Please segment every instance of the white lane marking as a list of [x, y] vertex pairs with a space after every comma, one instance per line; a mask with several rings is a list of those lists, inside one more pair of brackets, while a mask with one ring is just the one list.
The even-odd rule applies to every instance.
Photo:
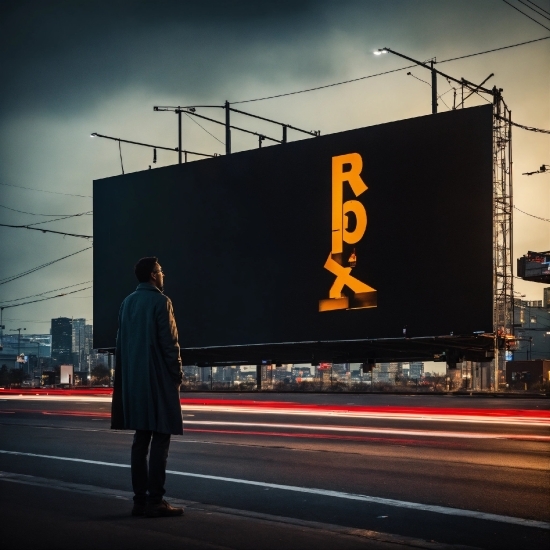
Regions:
[[0, 450], [0, 454], [5, 454], [23, 456], [51, 459], [65, 461], [84, 463], [92, 464], [97, 465], [112, 466], [126, 468], [130, 468], [130, 465], [106, 462], [76, 458], [55, 456], [53, 455], [46, 455], [34, 453], [16, 452], [14, 451]]
[[[286, 485], [263, 482], [203, 474], [166, 470], [168, 474], [241, 484], [289, 491], [366, 502], [415, 510], [478, 519], [545, 529], [550, 530], [550, 523], [546, 522], [501, 515], [461, 509], [396, 500], [357, 494], [320, 489]], [[33, 453], [0, 450], [0, 454], [16, 455], [75, 462], [106, 466], [125, 468], [130, 468], [130, 465], [100, 461], [67, 457], [63, 457]]]
[[331, 431], [357, 433], [372, 433], [398, 435], [472, 439], [517, 439], [543, 441], [550, 441], [550, 436], [534, 435], [486, 433], [434, 431], [368, 427], [354, 427], [330, 425], [316, 425], [261, 423], [251, 423], [227, 421], [205, 421], [185, 420], [184, 425], [203, 425], [239, 427], [249, 427], [289, 429], [293, 429], [317, 431]]
[[[247, 510], [223, 507], [169, 497], [165, 497], [167, 501], [175, 506], [194, 509], [194, 512], [210, 514], [214, 513], [247, 518], [255, 520], [263, 520], [295, 526], [331, 532], [340, 535], [348, 535], [410, 547], [423, 548], [434, 550], [457, 549], [457, 545], [451, 545], [415, 538], [369, 530], [343, 526], [321, 522], [314, 522], [291, 517], [284, 517]], [[4, 472], [0, 471], [0, 480], [78, 493], [102, 497], [112, 497], [128, 501], [133, 499], [133, 492], [109, 489], [90, 485], [79, 484], [34, 476]]]

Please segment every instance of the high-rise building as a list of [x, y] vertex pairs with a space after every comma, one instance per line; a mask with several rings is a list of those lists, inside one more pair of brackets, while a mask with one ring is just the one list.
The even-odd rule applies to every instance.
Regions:
[[547, 287], [543, 289], [543, 307], [546, 308], [550, 308], [550, 287]]
[[52, 341], [51, 352], [52, 360], [59, 365], [62, 364], [72, 364], [72, 354], [73, 342], [72, 337], [73, 329], [71, 319], [62, 317], [51, 320], [51, 333]]
[[80, 371], [83, 363], [84, 365], [84, 354], [86, 341], [85, 332], [86, 320], [82, 318], [72, 320], [72, 343], [73, 363], [75, 366], [75, 370]]
[[84, 329], [85, 338], [85, 342], [84, 353], [87, 357], [92, 352], [93, 346], [93, 325], [85, 325], [85, 331]]

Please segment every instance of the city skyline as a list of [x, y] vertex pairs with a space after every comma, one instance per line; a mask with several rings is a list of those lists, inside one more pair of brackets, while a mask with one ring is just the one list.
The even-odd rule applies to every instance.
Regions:
[[[123, 144], [120, 153], [116, 142], [89, 137], [92, 132], [169, 147], [177, 146], [177, 122], [172, 113], [154, 113], [153, 105], [222, 104], [297, 91], [398, 69], [408, 64], [393, 55], [374, 56], [378, 48], [389, 47], [421, 61], [436, 56], [439, 61], [549, 36], [550, 32], [499, 1], [444, 3], [427, 0], [413, 4], [401, 1], [381, 6], [374, 2], [283, 2], [274, 7], [244, 1], [231, 9], [220, 3], [200, 4], [191, 2], [178, 9], [172, 2], [141, 3], [128, 13], [117, 5], [107, 15], [101, 2], [81, 4], [38, 2], [2, 6], [2, 57], [11, 79], [0, 93], [0, 224], [25, 225], [74, 214], [82, 215], [36, 227], [91, 236], [92, 180], [120, 174], [122, 158], [125, 173], [177, 163], [177, 154], [159, 150], [156, 165], [151, 150]], [[414, 68], [339, 86], [240, 105], [243, 110], [324, 134], [430, 114], [431, 99], [426, 70]], [[487, 85], [500, 87], [517, 123], [550, 130], [549, 83], [550, 40], [543, 41], [438, 65], [439, 70], [479, 83], [494, 72]], [[18, 298], [42, 299], [35, 295], [57, 289], [68, 296], [3, 310], [6, 331], [23, 326], [31, 333], [43, 333], [53, 317], [85, 318], [93, 325], [91, 290], [77, 292], [91, 284], [92, 253], [88, 250], [0, 286], [0, 306]], [[514, 260], [529, 250], [547, 250], [550, 242], [550, 224], [524, 213], [550, 219], [549, 174], [521, 175], [549, 163], [547, 135], [514, 128], [514, 217]], [[0, 281], [91, 246], [87, 239], [0, 227]], [[184, 149], [223, 155], [223, 129], [199, 120], [211, 136], [187, 117], [183, 117]], [[515, 280], [516, 292], [529, 300], [541, 300], [544, 285]], [[453, 104], [453, 90], [442, 77], [438, 80], [441, 112]], [[233, 134], [234, 151], [257, 148], [257, 139]], [[272, 136], [273, 129], [261, 122], [251, 124], [235, 115], [234, 123]], [[167, 274], [166, 293], [178, 280], [178, 274]], [[480, 98], [471, 98], [466, 105], [482, 104]], [[50, 33], [59, 37], [55, 43], [47, 39]], [[302, 139], [290, 130], [289, 139]]]

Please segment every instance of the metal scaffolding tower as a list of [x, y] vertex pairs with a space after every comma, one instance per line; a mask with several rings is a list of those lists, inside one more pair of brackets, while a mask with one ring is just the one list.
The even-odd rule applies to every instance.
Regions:
[[[449, 82], [455, 82], [461, 86], [463, 99], [458, 106], [464, 108], [464, 101], [474, 93], [487, 99], [492, 97], [493, 109], [493, 291], [493, 323], [494, 357], [491, 379], [492, 390], [497, 391], [505, 379], [505, 356], [507, 348], [514, 342], [513, 311], [513, 221], [512, 165], [512, 130], [511, 112], [502, 98], [502, 89], [494, 87], [490, 90], [482, 85], [494, 74], [489, 75], [481, 84], [477, 85], [463, 78], [457, 79], [436, 69], [433, 60], [430, 65], [387, 48], [378, 49], [379, 53], [392, 53], [430, 71], [432, 76], [432, 113], [437, 114], [437, 74], [443, 77]], [[470, 92], [464, 98], [464, 89]]]
[[513, 338], [513, 198], [512, 175], [512, 134], [511, 113], [501, 95], [502, 89], [493, 88], [493, 243], [493, 323], [494, 345], [494, 371], [492, 375], [495, 391], [499, 390], [499, 385], [505, 381], [505, 356], [507, 345]]

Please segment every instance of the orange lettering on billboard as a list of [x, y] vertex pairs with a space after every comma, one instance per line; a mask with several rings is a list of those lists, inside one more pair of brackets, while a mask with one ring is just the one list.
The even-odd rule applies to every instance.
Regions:
[[[377, 307], [376, 290], [350, 274], [357, 263], [357, 257], [354, 248], [348, 267], [343, 264], [344, 243], [350, 245], [357, 244], [364, 236], [367, 226], [367, 214], [364, 205], [359, 200], [349, 200], [344, 202], [344, 185], [347, 181], [356, 198], [369, 189], [361, 177], [363, 165], [362, 157], [357, 152], [343, 155], [332, 157], [332, 246], [324, 267], [336, 277], [333, 284], [329, 290], [329, 298], [320, 300], [319, 307], [320, 312], [338, 309], [356, 309]], [[349, 230], [350, 213], [355, 217], [355, 229]], [[350, 290], [344, 294], [344, 287]]]

